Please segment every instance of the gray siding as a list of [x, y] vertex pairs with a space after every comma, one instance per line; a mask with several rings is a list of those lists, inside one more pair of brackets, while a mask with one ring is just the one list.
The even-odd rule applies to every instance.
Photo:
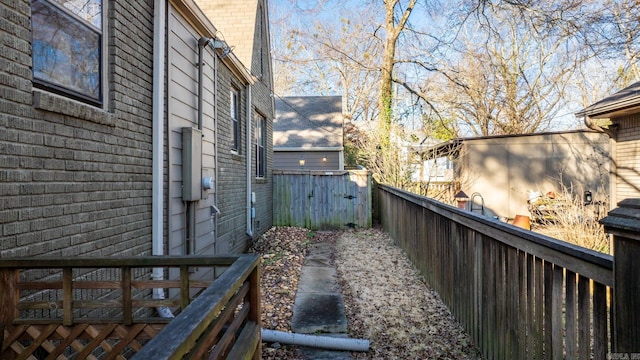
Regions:
[[613, 208], [617, 202], [630, 198], [640, 198], [640, 114], [634, 114], [613, 120], [620, 125], [619, 126], [615, 145], [616, 149], [615, 170], [614, 168], [615, 180], [615, 200], [612, 204]]
[[[177, 12], [171, 7], [169, 18], [169, 37], [168, 56], [171, 60], [168, 64], [168, 96], [169, 198], [168, 202], [169, 212], [169, 255], [183, 255], [187, 253], [203, 255], [215, 255], [216, 233], [215, 216], [212, 216], [211, 206], [215, 204], [215, 188], [207, 192], [201, 201], [184, 202], [182, 198], [183, 179], [182, 174], [182, 127], [198, 128], [198, 69], [196, 65], [198, 60], [198, 42], [199, 36]], [[203, 56], [204, 65], [203, 80], [202, 163], [202, 177], [206, 176], [215, 178], [215, 136], [213, 82], [213, 52], [207, 47]], [[190, 231], [189, 243], [190, 248], [187, 252], [187, 228], [189, 221], [187, 214], [188, 206], [194, 215], [192, 220], [196, 227]]]
[[[281, 170], [290, 170], [301, 169], [300, 162], [301, 158], [304, 158], [305, 162], [303, 169], [310, 170], [324, 170], [328, 171], [335, 170], [340, 170], [340, 166], [339, 151], [302, 151], [298, 152], [294, 151], [276, 151], [274, 154], [274, 168]], [[327, 158], [326, 163], [321, 159]]]
[[30, 1], [3, 2], [0, 6], [3, 21], [0, 52], [0, 186], [0, 257], [45, 255], [52, 256], [68, 256], [91, 255], [98, 256], [151, 254], [151, 149], [153, 0], [129, 2], [109, 2], [109, 23], [105, 35], [108, 41], [108, 53], [103, 65], [108, 68], [108, 109], [102, 109], [39, 90], [32, 86]]

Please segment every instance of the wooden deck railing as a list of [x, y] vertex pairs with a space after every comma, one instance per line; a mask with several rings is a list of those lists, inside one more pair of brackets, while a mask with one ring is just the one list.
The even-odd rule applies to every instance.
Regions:
[[[189, 352], [189, 358], [225, 358], [229, 352], [240, 351], [256, 358], [260, 356], [259, 258], [253, 254], [229, 257], [172, 257], [86, 258], [56, 258], [3, 259], [0, 263], [0, 325], [4, 330], [0, 359], [128, 358], [140, 352], [153, 355], [137, 355], [141, 359], [166, 359], [181, 358]], [[179, 314], [174, 318], [161, 317], [155, 309], [168, 308]], [[152, 279], [151, 275], [154, 268], [171, 275], [169, 280]], [[153, 289], [161, 289], [166, 298], [152, 296]], [[196, 269], [200, 277], [209, 280], [194, 280]]]
[[582, 248], [446, 205], [427, 198], [379, 184], [379, 215], [385, 228], [421, 272], [473, 339], [487, 359], [606, 359], [612, 350], [612, 310], [609, 304], [613, 286], [613, 257]]

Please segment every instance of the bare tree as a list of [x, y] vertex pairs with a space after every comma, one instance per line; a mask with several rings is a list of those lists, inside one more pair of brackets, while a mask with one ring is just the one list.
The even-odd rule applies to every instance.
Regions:
[[393, 118], [393, 96], [394, 68], [397, 62], [396, 55], [396, 48], [399, 38], [403, 31], [416, 4], [416, 0], [409, 0], [404, 9], [400, 0], [384, 0], [385, 10], [384, 33], [385, 31], [384, 48], [382, 58], [379, 101], [380, 115], [379, 123], [381, 130], [381, 143], [383, 147], [388, 146], [389, 136], [387, 134]]
[[[323, 0], [308, 3], [291, 1], [291, 12], [313, 14], [319, 19], [297, 22], [288, 13], [275, 19], [282, 19], [281, 26], [282, 42], [273, 41], [276, 72], [281, 91], [298, 95], [311, 92], [315, 95], [341, 93], [346, 100], [346, 116], [352, 120], [378, 121], [376, 130], [370, 127], [359, 136], [367, 138], [357, 142], [365, 148], [358, 152], [358, 162], [366, 161], [367, 166], [380, 168], [382, 181], [400, 185], [406, 177], [405, 156], [399, 144], [404, 133], [395, 127], [405, 107], [412, 107], [432, 132], [441, 130], [444, 137], [472, 134], [480, 135], [528, 133], [546, 130], [552, 125], [559, 112], [570, 113], [613, 87], [615, 76], [620, 84], [637, 81], [640, 71], [637, 63], [640, 8], [634, 0], [562, 0], [541, 1], [521, 0], [460, 0], [451, 2], [406, 0], [362, 1], [355, 3], [350, 0]], [[590, 78], [611, 70], [615, 75], [594, 81]], [[320, 15], [319, 8], [332, 10], [330, 17]], [[397, 99], [404, 97], [412, 101], [399, 105]]]

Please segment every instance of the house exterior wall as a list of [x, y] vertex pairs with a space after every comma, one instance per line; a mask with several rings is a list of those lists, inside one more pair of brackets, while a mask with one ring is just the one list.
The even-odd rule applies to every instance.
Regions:
[[616, 154], [613, 172], [615, 180], [614, 198], [611, 205], [614, 207], [618, 202], [628, 198], [640, 198], [640, 173], [639, 169], [640, 165], [640, 113], [612, 119], [612, 122], [617, 123], [618, 127], [615, 144], [615, 152]]
[[257, 155], [255, 149], [256, 136], [253, 129], [251, 143], [254, 144], [250, 150], [252, 165], [252, 190], [256, 196], [256, 201], [253, 205], [256, 217], [253, 221], [254, 232], [253, 237], [255, 238], [267, 231], [272, 226], [273, 212], [273, 178], [272, 171], [274, 167], [273, 162], [273, 120], [275, 116], [273, 93], [273, 81], [269, 26], [267, 5], [265, 1], [259, 0], [258, 4], [255, 29], [251, 66], [251, 73], [257, 75], [257, 81], [252, 86], [252, 96], [253, 128], [259, 115], [265, 118], [265, 143], [266, 157], [264, 177], [256, 177], [255, 167]]
[[250, 156], [247, 155], [246, 140], [246, 104], [247, 88], [237, 80], [233, 78], [231, 71], [222, 66], [218, 68], [218, 95], [225, 103], [229, 104], [231, 87], [240, 90], [240, 141], [238, 151], [232, 150], [232, 126], [229, 106], [220, 106], [217, 112], [218, 116], [218, 154], [219, 158], [218, 162], [219, 170], [218, 190], [220, 194], [218, 205], [221, 213], [218, 217], [218, 230], [219, 234], [217, 248], [218, 253], [223, 254], [243, 252], [249, 237], [246, 233], [246, 185], [247, 177], [245, 161], [250, 161]]
[[[168, 199], [169, 214], [168, 253], [172, 255], [212, 255], [216, 253], [216, 217], [211, 210], [216, 204], [215, 186], [211, 190], [203, 191], [202, 199], [195, 201], [183, 201], [183, 186], [189, 186], [183, 176], [183, 128], [198, 128], [198, 45], [199, 35], [177, 11], [174, 7], [170, 7], [168, 37], [168, 87], [167, 91], [168, 133], [169, 192]], [[212, 177], [216, 182], [216, 129], [214, 119], [214, 103], [217, 99], [213, 96], [214, 72], [214, 54], [209, 46], [203, 49], [203, 94], [202, 152], [192, 155], [201, 157], [202, 173], [197, 179], [192, 179], [199, 184], [202, 177]], [[219, 106], [228, 103], [228, 97]]]
[[[608, 195], [609, 177], [609, 141], [605, 134], [590, 132], [569, 132], [562, 133], [507, 137], [468, 139], [464, 141], [459, 161], [456, 166], [462, 186], [462, 190], [470, 196], [477, 193], [483, 198], [487, 215], [513, 218], [517, 215], [530, 215], [527, 202], [530, 190], [538, 191], [544, 194], [551, 191], [562, 195], [562, 183], [575, 196], [581, 196], [586, 189], [593, 192], [595, 200], [605, 200]], [[480, 197], [476, 197], [476, 204], [481, 205]], [[474, 204], [474, 209], [480, 208]]]
[[105, 28], [108, 46], [103, 64], [107, 69], [107, 107], [102, 108], [82, 103], [38, 89], [32, 83], [32, 77], [30, 1], [13, 1], [0, 4], [4, 26], [1, 30], [0, 63], [0, 187], [0, 257], [31, 256], [80, 256], [147, 255], [151, 253], [151, 235], [152, 87], [153, 1], [112, 1], [108, 3], [108, 24]]
[[[151, 255], [152, 249], [152, 168], [154, 1], [133, 1], [105, 1], [108, 20], [103, 29], [108, 44], [102, 65], [106, 68], [105, 107], [93, 106], [36, 88], [32, 82], [30, 1], [17, 1], [0, 4], [0, 9], [7, 24], [0, 29], [0, 160], [0, 257], [51, 256], [116, 256]], [[201, 199], [190, 204], [196, 224], [194, 254], [220, 254], [245, 251], [250, 239], [246, 232], [246, 161], [255, 161], [254, 148], [246, 146], [247, 128], [247, 86], [239, 80], [239, 76], [218, 59], [218, 88], [214, 95], [213, 51], [206, 48], [204, 74], [205, 89], [204, 100], [202, 176], [213, 176], [216, 186]], [[165, 167], [163, 183], [165, 187], [164, 234], [169, 254], [186, 253], [186, 208], [180, 197], [182, 184], [182, 127], [197, 127], [197, 33], [192, 26], [202, 29], [203, 14], [188, 13], [196, 18], [184, 19], [175, 12], [173, 0], [168, 7], [169, 17], [166, 80]], [[271, 227], [272, 206], [271, 189], [273, 103], [271, 97], [270, 65], [267, 72], [253, 87], [251, 114], [259, 113], [267, 118], [267, 169], [265, 178], [251, 179], [257, 199], [254, 237]], [[241, 152], [237, 154], [230, 152], [229, 90], [232, 83], [241, 89]], [[189, 11], [197, 8], [189, 0], [174, 2]], [[259, 44], [268, 49], [268, 35]], [[222, 213], [212, 216], [215, 203]]]
[[[222, 1], [218, 0], [196, 0], [199, 6], [215, 25], [221, 38], [228, 40], [233, 48], [233, 52], [250, 72], [254, 81], [252, 85], [235, 84], [241, 93], [240, 119], [241, 123], [240, 146], [238, 153], [231, 152], [231, 138], [223, 135], [230, 125], [228, 107], [220, 107], [218, 111], [219, 122], [218, 167], [219, 180], [218, 184], [219, 206], [221, 213], [218, 217], [218, 253], [236, 253], [245, 251], [255, 237], [259, 236], [272, 226], [272, 173], [273, 110], [271, 61], [269, 39], [268, 16], [265, 0]], [[265, 118], [266, 156], [264, 177], [256, 177], [255, 124], [260, 115]], [[219, 72], [218, 95], [223, 99], [228, 99], [230, 86], [230, 73]], [[255, 194], [255, 203], [247, 204], [247, 179], [250, 183], [250, 191]], [[255, 218], [249, 220], [247, 212], [255, 208]], [[248, 161], [251, 169], [246, 170]]]
[[[297, 170], [301, 169], [312, 170], [344, 170], [340, 168], [340, 151], [274, 151], [274, 167], [279, 170]], [[300, 161], [302, 158], [306, 161], [303, 167], [300, 166]], [[326, 161], [322, 160], [326, 157]]]

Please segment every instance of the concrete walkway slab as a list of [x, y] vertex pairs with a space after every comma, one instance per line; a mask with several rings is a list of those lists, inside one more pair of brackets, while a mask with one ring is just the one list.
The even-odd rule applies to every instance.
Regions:
[[[332, 251], [331, 245], [327, 243], [315, 243], [310, 247], [302, 268], [295, 300], [291, 325], [291, 329], [293, 333], [314, 334], [325, 336], [347, 337], [347, 321], [344, 310], [344, 304], [340, 288], [337, 282], [337, 273], [331, 259]], [[344, 360], [352, 358], [349, 352], [309, 348], [302, 347], [298, 350], [303, 359], [318, 360]]]
[[330, 293], [325, 294], [311, 293], [303, 293], [296, 296], [291, 325], [291, 328], [294, 333], [313, 334], [326, 333], [347, 333], [347, 323], [344, 311], [344, 306], [342, 298], [340, 294]]

